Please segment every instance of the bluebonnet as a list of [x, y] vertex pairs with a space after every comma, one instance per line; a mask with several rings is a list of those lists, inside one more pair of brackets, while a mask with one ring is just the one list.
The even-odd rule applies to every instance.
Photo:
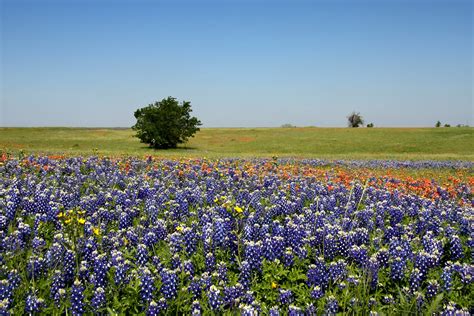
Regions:
[[191, 277], [193, 277], [195, 272], [194, 266], [191, 260], [186, 260], [185, 262], [184, 260], [183, 266], [184, 272], [185, 272]]
[[34, 255], [29, 258], [29, 259], [27, 263], [27, 274], [30, 279], [37, 279], [41, 278], [45, 271], [45, 262], [43, 258]]
[[65, 300], [67, 292], [66, 291], [64, 288], [59, 288], [57, 292], [56, 292], [54, 297], [53, 298], [53, 299], [55, 303], [56, 307], [60, 307], [61, 306], [63, 301]]
[[168, 236], [169, 241], [170, 249], [172, 253], [177, 253], [181, 251], [182, 250], [183, 238], [182, 234], [179, 232], [174, 232]]
[[33, 252], [37, 254], [41, 253], [41, 252], [46, 245], [46, 243], [44, 239], [36, 236], [36, 237], [33, 238], [32, 243]]
[[50, 287], [50, 297], [54, 299], [54, 298], [58, 296], [58, 293], [59, 289], [64, 289], [65, 285], [65, 283], [63, 275], [61, 271], [59, 270], [55, 270], [53, 275]]
[[293, 251], [291, 247], [287, 247], [283, 254], [283, 262], [286, 267], [289, 267], [293, 265], [294, 261], [294, 255]]
[[194, 276], [190, 283], [188, 287], [188, 291], [192, 293], [195, 299], [196, 298], [200, 298], [202, 289], [200, 279], [196, 276]]
[[328, 268], [328, 273], [331, 280], [336, 283], [337, 282], [344, 279], [347, 273], [347, 263], [342, 259], [340, 259], [336, 262], [331, 262]]
[[279, 316], [280, 314], [279, 308], [276, 306], [274, 306], [270, 308], [269, 311], [269, 315], [272, 316]]
[[421, 310], [425, 303], [425, 298], [422, 292], [416, 291], [414, 294], [416, 306], [419, 311]]
[[255, 296], [253, 291], [247, 290], [241, 297], [241, 301], [246, 304], [253, 304], [255, 300]]
[[463, 250], [461, 241], [458, 235], [452, 235], [449, 242], [450, 249], [449, 247], [450, 253], [450, 260], [455, 261], [462, 258], [463, 256]]
[[84, 288], [82, 284], [79, 280], [76, 280], [73, 285], [72, 287], [71, 294], [71, 311], [72, 315], [76, 316], [83, 315], [85, 311], [84, 308]]
[[404, 277], [404, 272], [406, 264], [406, 261], [400, 257], [397, 257], [393, 258], [390, 265], [391, 269], [390, 271], [390, 275], [393, 280], [398, 281], [402, 280]]
[[214, 228], [213, 241], [217, 248], [218, 247], [222, 247], [227, 245], [226, 239], [228, 234], [226, 225], [224, 219], [217, 217], [214, 221]]
[[161, 298], [157, 301], [159, 302], [155, 302], [153, 299], [149, 304], [146, 313], [147, 316], [157, 316], [161, 313], [167, 309], [168, 305], [165, 299], [163, 298]]
[[171, 261], [171, 268], [177, 270], [181, 270], [181, 259], [179, 255], [179, 254], [176, 253], [172, 256]]
[[260, 241], [255, 242], [253, 241], [247, 241], [244, 243], [245, 247], [245, 260], [249, 263], [251, 270], [260, 270], [262, 258], [262, 242]]
[[414, 261], [414, 266], [419, 270], [422, 280], [424, 280], [427, 274], [429, 269], [432, 267], [432, 263], [431, 256], [427, 253], [424, 251], [420, 251], [419, 253], [415, 254]]
[[100, 309], [104, 307], [106, 303], [105, 291], [104, 290], [102, 287], [98, 287], [94, 292], [94, 295], [91, 301], [91, 305], [93, 309], [93, 311], [97, 313]]
[[449, 265], [448, 265], [444, 267], [440, 277], [442, 281], [443, 289], [446, 291], [451, 291], [453, 284], [453, 274], [452, 267]]
[[333, 235], [329, 233], [324, 238], [324, 257], [329, 260], [333, 260], [336, 255], [338, 250], [337, 251], [337, 247], [334, 236]]
[[377, 252], [376, 257], [380, 267], [387, 267], [389, 263], [389, 254], [387, 249], [386, 248], [382, 248]]
[[474, 280], [474, 266], [466, 263], [465, 262], [459, 270], [458, 268], [458, 273], [461, 279], [461, 282], [465, 285], [470, 285]]
[[290, 305], [288, 311], [288, 315], [291, 316], [304, 316], [305, 314], [302, 309], [296, 306], [292, 305]]
[[9, 304], [10, 304], [8, 299], [2, 299], [4, 300], [0, 300], [0, 315], [3, 316], [9, 316], [10, 314], [8, 310], [8, 308]]
[[349, 252], [350, 252], [350, 255], [355, 262], [356, 262], [358, 266], [363, 267], [367, 266], [369, 258], [367, 249], [365, 245], [359, 246], [353, 245]]
[[161, 278], [161, 282], [162, 284], [160, 290], [163, 295], [166, 299], [171, 299], [176, 297], [178, 289], [178, 277], [176, 273], [176, 271], [164, 268], [161, 272], [160, 274]]
[[122, 212], [120, 213], [119, 222], [119, 229], [126, 229], [132, 225], [132, 219], [127, 212]]
[[250, 285], [251, 272], [251, 268], [249, 263], [246, 261], [242, 261], [241, 263], [240, 270], [239, 281], [245, 289], [248, 289]]
[[220, 294], [220, 290], [218, 289], [213, 285], [212, 285], [209, 290], [208, 295], [208, 302], [211, 309], [215, 311], [219, 309], [221, 307], [222, 303], [221, 295]]
[[76, 263], [76, 257], [75, 253], [71, 250], [68, 249], [64, 254], [63, 265], [64, 279], [66, 283], [69, 283], [73, 281], [75, 273]]
[[108, 271], [108, 267], [107, 258], [105, 254], [98, 254], [94, 252], [93, 266], [93, 270], [94, 272], [91, 277], [91, 282], [97, 287], [102, 287], [102, 288], [106, 286], [106, 282], [107, 280], [106, 275]]
[[426, 289], [426, 297], [429, 299], [433, 297], [438, 294], [439, 288], [440, 288], [437, 280], [429, 280]]
[[314, 299], [319, 299], [323, 297], [324, 295], [324, 293], [321, 287], [320, 286], [316, 286], [312, 289], [311, 293], [311, 297]]
[[336, 298], [332, 295], [328, 296], [325, 307], [325, 313], [328, 313], [326, 314], [331, 315], [336, 314], [339, 308], [338, 302]]
[[139, 244], [137, 247], [137, 263], [142, 266], [146, 265], [149, 259], [149, 256], [148, 251], [146, 245], [142, 244]]
[[410, 275], [409, 281], [410, 287], [411, 292], [413, 293], [417, 291], [421, 285], [422, 279], [422, 274], [418, 268], [414, 268]]
[[191, 309], [191, 314], [194, 316], [202, 315], [201, 314], [202, 311], [199, 301], [195, 300], [192, 302]]
[[0, 300], [9, 299], [11, 298], [12, 294], [12, 288], [11, 283], [7, 280], [0, 280]]
[[225, 283], [228, 281], [227, 272], [228, 270], [225, 262], [220, 262], [217, 266], [217, 272], [219, 280]]
[[287, 305], [293, 302], [293, 292], [290, 290], [280, 289], [279, 299], [278, 299], [281, 304], [283, 305]]
[[153, 298], [155, 289], [154, 280], [154, 279], [151, 273], [148, 268], [142, 268], [140, 272], [140, 295], [141, 299], [145, 302], [151, 302]]
[[236, 304], [240, 299], [243, 295], [243, 286], [239, 283], [237, 283], [233, 286], [228, 286], [224, 287], [223, 294], [223, 302], [225, 306], [231, 308], [236, 305]]
[[[420, 168], [424, 166], [467, 166], [461, 163], [411, 162], [332, 162], [313, 160], [294, 162], [286, 159], [241, 161], [235, 160], [208, 161], [203, 159], [176, 161], [143, 160], [132, 158], [77, 158], [55, 159], [33, 156], [23, 160], [1, 161], [0, 198], [0, 291], [0, 315], [14, 306], [25, 306], [27, 301], [17, 302], [24, 281], [18, 273], [8, 274], [14, 258], [22, 258], [28, 280], [51, 285], [30, 297], [28, 309], [35, 309], [34, 295], [45, 295], [48, 310], [69, 307], [68, 294], [72, 294], [74, 278], [81, 280], [83, 313], [92, 313], [101, 301], [99, 287], [108, 293], [111, 289], [128, 294], [128, 285], [142, 287], [142, 268], [148, 268], [158, 288], [152, 290], [151, 300], [141, 302], [141, 311], [149, 314], [166, 313], [165, 304], [176, 307], [173, 298], [181, 299], [182, 286], [187, 286], [190, 299], [200, 299], [205, 305], [213, 284], [220, 292], [220, 312], [270, 313], [267, 300], [259, 302], [262, 294], [252, 282], [262, 281], [262, 264], [277, 267], [287, 272], [294, 268], [305, 274], [311, 305], [306, 307], [306, 313], [330, 311], [329, 295], [339, 298], [343, 288], [345, 309], [356, 310], [353, 292], [363, 283], [374, 297], [364, 309], [378, 309], [381, 303], [398, 302], [398, 293], [393, 288], [401, 287], [404, 294], [418, 305], [417, 313], [421, 313], [441, 291], [456, 291], [442, 296], [456, 301], [446, 307], [448, 311], [461, 313], [464, 302], [456, 293], [465, 291], [472, 283], [472, 269], [471, 189], [467, 183], [449, 183], [449, 193], [445, 184], [384, 176], [371, 177], [366, 187], [356, 180], [360, 176], [334, 170], [311, 170], [315, 166], [396, 166], [400, 168]], [[274, 304], [280, 300], [290, 306], [272, 312], [299, 315], [303, 306], [291, 306], [291, 301], [301, 304], [301, 292], [292, 287], [291, 300], [285, 300], [287, 293], [274, 289]], [[202, 313], [198, 303], [196, 309], [187, 307], [186, 312]], [[82, 230], [78, 218], [86, 220]], [[235, 211], [235, 204], [243, 209], [242, 213]], [[212, 253], [201, 263], [200, 257]], [[115, 284], [107, 284], [110, 276]]]
[[205, 260], [206, 271], [210, 272], [214, 271], [215, 267], [215, 258], [213, 254], [211, 253], [207, 253]]
[[382, 299], [382, 302], [386, 305], [393, 305], [395, 302], [392, 295], [390, 293], [389, 295], [385, 295]]
[[38, 298], [34, 292], [35, 291], [31, 291], [26, 298], [25, 307], [25, 313], [31, 314], [39, 312], [42, 308], [44, 304], [44, 300], [40, 298]]
[[239, 306], [240, 310], [240, 315], [243, 316], [251, 316], [258, 315], [258, 311], [256, 310], [254, 306], [247, 304], [242, 304]]
[[197, 234], [195, 233], [194, 229], [189, 227], [184, 227], [183, 231], [185, 250], [189, 256], [195, 253], [197, 248], [197, 244], [196, 242], [197, 238]]
[[157, 303], [153, 300], [149, 303], [149, 305], [146, 314], [148, 316], [158, 316], [160, 314], [160, 310]]
[[143, 244], [148, 247], [152, 247], [158, 242], [158, 238], [154, 232], [153, 231], [149, 231], [148, 234], [147, 232], [143, 238]]

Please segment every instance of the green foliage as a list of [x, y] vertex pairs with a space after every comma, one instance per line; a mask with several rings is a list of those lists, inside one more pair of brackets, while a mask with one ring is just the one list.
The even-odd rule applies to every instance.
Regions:
[[195, 117], [190, 117], [191, 107], [190, 101], [183, 101], [180, 105], [176, 99], [172, 97], [167, 98], [143, 108], [137, 109], [134, 114], [138, 122], [131, 128], [136, 132], [136, 136], [144, 143], [148, 144], [153, 148], [176, 148], [178, 144], [186, 142], [188, 138], [193, 136], [199, 130], [198, 126], [202, 123]]
[[347, 117], [348, 121], [348, 126], [354, 128], [359, 127], [359, 126], [364, 124], [364, 122], [363, 118], [360, 114], [359, 112], [353, 112]]
[[436, 128], [441, 127], [441, 122], [438, 120], [435, 125], [435, 127], [438, 127]]
[[374, 126], [374, 124], [372, 123], [370, 123], [368, 124], [367, 125], [368, 128], [373, 128]]

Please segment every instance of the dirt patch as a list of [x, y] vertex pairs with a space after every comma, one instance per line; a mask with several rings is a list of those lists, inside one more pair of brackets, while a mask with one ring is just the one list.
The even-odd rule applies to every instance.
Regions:
[[102, 137], [107, 135], [108, 133], [108, 131], [106, 130], [97, 130], [93, 132], [93, 135], [97, 137]]
[[242, 137], [235, 139], [239, 142], [245, 142], [243, 143], [251, 142], [255, 140], [255, 138], [249, 137]]

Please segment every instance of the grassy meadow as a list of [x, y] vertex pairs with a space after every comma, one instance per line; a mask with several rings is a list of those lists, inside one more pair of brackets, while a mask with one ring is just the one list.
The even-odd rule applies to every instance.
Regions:
[[22, 150], [26, 153], [78, 155], [141, 156], [150, 155], [162, 157], [206, 157], [210, 158], [231, 157], [284, 157], [338, 159], [355, 159], [440, 160], [474, 160], [474, 128], [360, 128], [356, 129], [344, 128], [311, 128], [204, 128], [186, 143], [176, 149], [164, 150], [154, 150], [139, 142], [131, 129], [85, 128], [0, 128], [0, 150], [16, 153]]

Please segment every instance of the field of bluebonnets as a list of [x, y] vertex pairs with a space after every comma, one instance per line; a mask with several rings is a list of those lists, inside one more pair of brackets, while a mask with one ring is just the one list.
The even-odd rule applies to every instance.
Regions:
[[[19, 159], [4, 157], [0, 163], [0, 315], [36, 314], [180, 314], [305, 315], [328, 314], [431, 314], [452, 315], [474, 313], [473, 262], [473, 164], [460, 162], [321, 161], [317, 160], [166, 160], [127, 158], [75, 158], [31, 156]], [[371, 168], [390, 170], [412, 170], [416, 169], [451, 170], [453, 175], [441, 181], [370, 172]]]

